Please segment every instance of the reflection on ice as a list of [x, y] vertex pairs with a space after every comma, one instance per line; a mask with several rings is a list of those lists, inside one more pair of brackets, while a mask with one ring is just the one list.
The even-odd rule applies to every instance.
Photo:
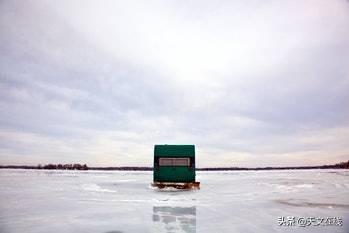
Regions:
[[188, 207], [181, 207], [159, 206], [153, 206], [153, 221], [155, 225], [155, 228], [161, 232], [186, 232], [191, 233], [196, 232], [196, 206]]

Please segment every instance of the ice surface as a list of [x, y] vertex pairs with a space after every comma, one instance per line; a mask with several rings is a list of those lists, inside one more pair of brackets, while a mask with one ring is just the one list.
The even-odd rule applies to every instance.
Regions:
[[[152, 172], [87, 171], [8, 170], [3, 168], [0, 172], [0, 233], [17, 232], [29, 233], [36, 232], [48, 233], [73, 232], [118, 233], [123, 232], [256, 232], [304, 232], [349, 233], [349, 171], [345, 170], [252, 171], [197, 172], [197, 180], [201, 182], [201, 189], [192, 191], [165, 190], [161, 191], [151, 187]], [[342, 217], [344, 226], [312, 226], [306, 227], [278, 225], [278, 218], [283, 216], [310, 217]]]

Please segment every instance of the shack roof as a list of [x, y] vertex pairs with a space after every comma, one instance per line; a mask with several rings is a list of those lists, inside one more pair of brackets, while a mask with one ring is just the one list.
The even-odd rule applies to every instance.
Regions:
[[166, 145], [155, 145], [154, 148], [154, 156], [157, 157], [180, 157], [184, 156], [189, 157], [195, 157], [195, 145], [170, 145], [164, 144]]

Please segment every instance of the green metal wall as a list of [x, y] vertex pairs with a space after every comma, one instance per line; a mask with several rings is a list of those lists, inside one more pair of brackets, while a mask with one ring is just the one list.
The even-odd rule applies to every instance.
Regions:
[[154, 148], [154, 157], [182, 157], [184, 156], [192, 158], [195, 157], [195, 146], [193, 145], [155, 145]]
[[[153, 178], [154, 182], [195, 182], [195, 145], [155, 145], [154, 150], [154, 165]], [[190, 158], [191, 162], [190, 163], [190, 167], [184, 166], [158, 166], [158, 162], [159, 158], [164, 158], [168, 157], [179, 158], [181, 157]]]

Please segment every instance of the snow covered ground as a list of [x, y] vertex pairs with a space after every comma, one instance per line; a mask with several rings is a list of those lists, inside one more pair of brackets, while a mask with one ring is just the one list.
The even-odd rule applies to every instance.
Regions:
[[[196, 191], [177, 191], [171, 190], [161, 191], [151, 188], [152, 172], [87, 171], [1, 170], [0, 171], [0, 233], [17, 232], [25, 233], [40, 232], [44, 233], [73, 232], [116, 233], [125, 232], [256, 232], [327, 232], [349, 233], [349, 171], [341, 170], [264, 171], [197, 172], [197, 180], [201, 182], [201, 189]], [[343, 226], [314, 226], [324, 218], [324, 222], [328, 216], [342, 218]], [[311, 226], [301, 227], [298, 218], [314, 218]], [[282, 222], [283, 218], [291, 223], [296, 219], [294, 226], [279, 226]], [[320, 225], [325, 225], [323, 221]]]

